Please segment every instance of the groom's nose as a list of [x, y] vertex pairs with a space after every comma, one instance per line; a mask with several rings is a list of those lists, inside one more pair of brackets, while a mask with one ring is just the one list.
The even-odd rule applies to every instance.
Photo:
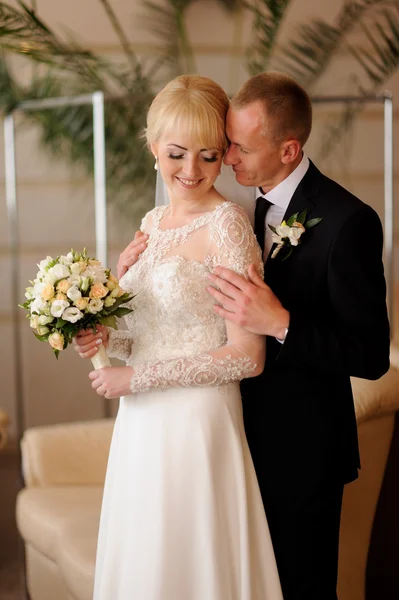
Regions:
[[234, 149], [234, 145], [230, 145], [226, 151], [224, 157], [223, 161], [225, 165], [229, 166], [237, 164], [239, 161], [238, 156]]

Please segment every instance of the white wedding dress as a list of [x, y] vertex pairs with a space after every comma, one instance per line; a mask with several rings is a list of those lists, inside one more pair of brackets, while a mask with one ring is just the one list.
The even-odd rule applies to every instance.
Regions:
[[260, 252], [247, 217], [238, 206], [227, 201], [181, 228], [162, 230], [162, 219], [166, 206], [155, 207], [143, 220], [142, 229], [150, 234], [147, 250], [121, 280], [122, 287], [135, 295], [130, 307], [135, 310], [126, 317], [128, 331], [110, 331], [109, 354], [123, 359], [134, 368], [130, 395], [122, 398], [112, 440], [103, 500], [97, 556], [94, 600], [283, 600], [268, 527], [243, 425], [239, 380], [250, 375], [254, 368], [249, 356], [234, 344], [227, 344], [226, 323], [213, 310], [214, 300], [205, 289], [211, 284], [206, 275], [218, 264], [245, 274], [251, 261], [261, 266]]

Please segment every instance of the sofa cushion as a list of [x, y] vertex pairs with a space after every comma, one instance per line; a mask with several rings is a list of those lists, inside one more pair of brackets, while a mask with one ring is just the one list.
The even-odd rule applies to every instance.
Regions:
[[17, 503], [17, 522], [22, 538], [52, 560], [57, 560], [58, 543], [75, 519], [80, 518], [99, 517], [103, 491], [103, 487], [72, 487], [66, 486], [55, 488], [25, 488], [18, 494]]
[[65, 528], [62, 538], [62, 544], [58, 546], [57, 559], [59, 568], [66, 587], [76, 600], [92, 600], [97, 542], [99, 523], [99, 515], [86, 518], [78, 518], [68, 523], [68, 527]]
[[358, 424], [373, 418], [380, 417], [399, 410], [399, 370], [391, 366], [388, 372], [379, 379], [375, 381], [366, 380], [353, 377], [351, 379], [356, 415]]

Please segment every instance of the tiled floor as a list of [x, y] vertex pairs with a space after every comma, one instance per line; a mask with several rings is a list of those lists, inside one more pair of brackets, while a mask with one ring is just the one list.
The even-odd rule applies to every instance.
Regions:
[[23, 545], [19, 537], [15, 521], [15, 501], [17, 493], [21, 486], [21, 481], [19, 463], [19, 457], [16, 451], [4, 450], [0, 452], [0, 600], [26, 600], [23, 564]]

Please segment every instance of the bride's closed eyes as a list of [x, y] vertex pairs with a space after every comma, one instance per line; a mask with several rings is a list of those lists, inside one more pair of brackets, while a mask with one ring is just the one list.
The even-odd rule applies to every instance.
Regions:
[[[210, 157], [202, 156], [200, 157], [206, 162], [211, 163], [215, 162], [218, 158], [218, 156], [216, 155], [214, 155]], [[179, 155], [169, 153], [167, 156], [168, 156], [168, 158], [175, 160], [183, 159], [185, 155], [181, 154], [177, 154]]]

